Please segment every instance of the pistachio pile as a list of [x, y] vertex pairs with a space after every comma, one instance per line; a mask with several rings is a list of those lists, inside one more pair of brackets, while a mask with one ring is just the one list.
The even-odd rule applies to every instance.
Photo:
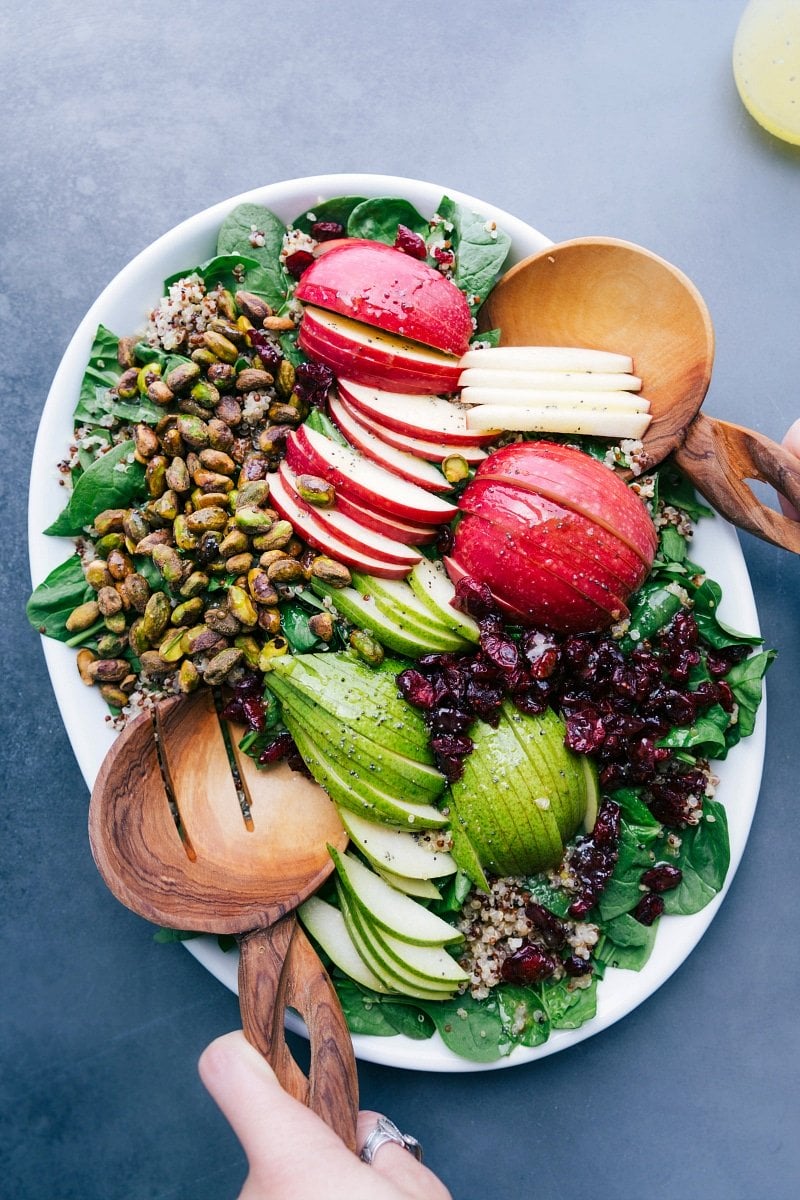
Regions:
[[[123, 372], [114, 390], [122, 400], [142, 397], [165, 410], [160, 420], [113, 431], [134, 441], [134, 458], [143, 465], [146, 496], [132, 507], [107, 509], [96, 516], [83, 550], [84, 576], [96, 595], [70, 613], [66, 627], [71, 634], [96, 628], [95, 650], [86, 646], [78, 653], [78, 669], [85, 684], [98, 685], [107, 703], [122, 708], [140, 684], [190, 693], [202, 682], [211, 685], [234, 681], [246, 669], [268, 670], [271, 659], [288, 651], [287, 639], [281, 635], [281, 603], [313, 576], [340, 588], [352, 582], [347, 567], [307, 546], [269, 504], [269, 473], [277, 468], [288, 432], [308, 416], [310, 399], [291, 362], [280, 353], [274, 334], [288, 319], [274, 316], [258, 295], [217, 291], [217, 316], [187, 338], [187, 357], [163, 376], [146, 343], [121, 338], [117, 357]], [[333, 635], [332, 615], [321, 611], [308, 619], [312, 633], [326, 643]], [[308, 480], [310, 490], [321, 489], [330, 503], [325, 481]]]

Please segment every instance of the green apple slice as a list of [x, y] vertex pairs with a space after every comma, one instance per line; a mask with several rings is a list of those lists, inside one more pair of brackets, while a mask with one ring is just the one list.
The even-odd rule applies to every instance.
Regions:
[[429, 747], [427, 731], [420, 714], [400, 697], [394, 677], [358, 664], [347, 656], [336, 654], [291, 656], [275, 659], [273, 667], [266, 677], [268, 687], [274, 678], [289, 677], [293, 686], [314, 704], [350, 726], [358, 733], [373, 740], [379, 736], [385, 745], [419, 763], [433, 764], [433, 754]]
[[368, 914], [370, 922], [403, 940], [415, 945], [441, 946], [462, 941], [463, 935], [435, 914], [389, 885], [352, 854], [341, 854], [333, 847], [329, 847], [340, 881], [349, 899]]
[[389, 618], [417, 631], [423, 636], [433, 636], [445, 642], [449, 650], [456, 651], [466, 649], [464, 638], [450, 632], [448, 628], [416, 595], [408, 583], [402, 580], [386, 580], [353, 572], [353, 586], [363, 596], [372, 598], [379, 609]]
[[369, 930], [374, 946], [388, 956], [390, 966], [395, 970], [399, 968], [406, 970], [425, 986], [444, 985], [453, 989], [459, 985], [468, 981], [469, 976], [452, 956], [442, 948], [409, 944], [373, 925], [368, 914], [362, 911], [362, 915]]
[[600, 798], [599, 779], [596, 765], [586, 755], [579, 755], [580, 761], [585, 777], [587, 800], [583, 821], [583, 828], [586, 833], [591, 834], [597, 818]]
[[297, 720], [303, 725], [310, 736], [324, 743], [326, 750], [336, 755], [338, 761], [347, 762], [362, 776], [391, 792], [426, 803], [433, 803], [442, 794], [445, 784], [443, 776], [434, 768], [401, 755], [353, 730], [347, 723], [337, 720], [291, 687], [291, 681], [277, 679], [272, 682], [272, 690], [280, 699], [284, 713], [289, 709]]
[[467, 832], [466, 821], [459, 813], [456, 800], [451, 791], [448, 797], [446, 806], [449, 810], [450, 830], [453, 842], [452, 856], [458, 868], [481, 890], [488, 894], [490, 887], [478, 854]]
[[361, 596], [353, 587], [334, 588], [316, 579], [311, 579], [311, 587], [318, 595], [329, 596], [336, 610], [353, 624], [370, 632], [386, 647], [407, 657], [416, 658], [428, 652], [442, 652], [452, 649], [450, 635], [441, 637], [432, 633], [424, 635], [410, 625], [391, 618], [381, 611], [373, 599]]
[[355, 946], [369, 968], [384, 983], [384, 987], [414, 998], [430, 1000], [442, 1000], [450, 997], [455, 989], [449, 986], [445, 987], [426, 983], [416, 979], [408, 972], [393, 964], [393, 960], [378, 950], [370, 939], [361, 914], [356, 905], [351, 902], [341, 886], [336, 885], [343, 918], [348, 932]]
[[447, 818], [433, 806], [406, 801], [388, 794], [348, 774], [347, 768], [333, 761], [313, 741], [300, 723], [287, 713], [285, 722], [296, 743], [298, 750], [317, 783], [327, 791], [334, 803], [343, 808], [363, 814], [368, 811], [373, 818], [406, 829], [437, 829], [447, 826]]
[[525, 716], [509, 702], [505, 702], [503, 708], [511, 727], [529, 758], [536, 774], [543, 781], [550, 779], [551, 811], [555, 819], [562, 842], [566, 842], [575, 832], [583, 819], [586, 805], [586, 782], [578, 756], [571, 753], [564, 744], [565, 727], [562, 719], [549, 708], [537, 716]]
[[441, 563], [423, 557], [412, 570], [408, 578], [408, 584], [419, 600], [431, 610], [449, 631], [472, 643], [479, 643], [480, 633], [478, 625], [470, 616], [455, 609], [451, 602], [455, 595], [455, 588]]
[[380, 993], [391, 993], [392, 989], [371, 971], [352, 939], [339, 909], [312, 895], [298, 909], [298, 916], [306, 929], [338, 968], [358, 983]]
[[404, 830], [388, 827], [349, 811], [342, 814], [342, 821], [352, 841], [375, 866], [382, 871], [411, 880], [422, 880], [444, 877], [456, 872], [456, 865], [449, 853], [431, 851], [422, 846], [414, 835]]
[[413, 879], [395, 875], [373, 863], [377, 872], [389, 885], [406, 894], [415, 898], [436, 900], [440, 899], [440, 892], [430, 880], [424, 879]]

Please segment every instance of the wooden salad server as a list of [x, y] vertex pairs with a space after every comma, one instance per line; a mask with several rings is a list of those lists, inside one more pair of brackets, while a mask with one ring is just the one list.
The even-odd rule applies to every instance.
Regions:
[[792, 454], [760, 433], [699, 413], [710, 382], [714, 356], [714, 331], [707, 307], [697, 288], [679, 269], [642, 247], [618, 239], [596, 237], [575, 239], [550, 246], [512, 267], [496, 284], [481, 311], [481, 328], [501, 328], [501, 345], [581, 346], [631, 355], [636, 375], [642, 378], [642, 393], [650, 400], [652, 420], [643, 438], [647, 470], [671, 453], [681, 470], [721, 514], [737, 526], [781, 547], [800, 554], [800, 525], [761, 503], [745, 480], [754, 479], [769, 483], [796, 507], [800, 509], [800, 465]]
[[[331, 799], [312, 781], [281, 763], [265, 773], [235, 747], [242, 730], [231, 729], [230, 744], [246, 803], [243, 807], [210, 688], [186, 698], [170, 698], [128, 724], [105, 757], [92, 793], [89, 815], [89, 837], [94, 858], [105, 883], [121, 902], [148, 921], [183, 930], [237, 935], [240, 949], [239, 995], [244, 1034], [271, 1064], [284, 1088], [319, 1114], [353, 1150], [358, 1106], [358, 1083], [351, 1038], [332, 983], [296, 919], [295, 910], [334, 869], [327, 843], [343, 851], [348, 840]], [[299, 1012], [308, 1027], [311, 1063], [308, 1078], [294, 1060], [284, 1038], [284, 1015], [288, 1006]]]

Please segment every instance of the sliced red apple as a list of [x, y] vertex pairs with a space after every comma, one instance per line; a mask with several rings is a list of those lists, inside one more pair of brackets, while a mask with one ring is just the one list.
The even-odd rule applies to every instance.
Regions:
[[[449, 556], [444, 556], [442, 561], [453, 584], [457, 585], [459, 581], [471, 578], [470, 574], [456, 560]], [[493, 594], [493, 598], [499, 608], [509, 616], [515, 623], [525, 625], [530, 621], [527, 615]]]
[[472, 577], [487, 584], [497, 598], [507, 603], [524, 616], [525, 623], [544, 627], [560, 632], [575, 632], [597, 630], [607, 627], [614, 619], [611, 613], [590, 601], [574, 587], [559, 576], [523, 557], [511, 546], [505, 543], [498, 545], [497, 529], [479, 516], [466, 515], [458, 525], [452, 557]]
[[642, 501], [607, 467], [579, 450], [549, 442], [529, 442], [512, 444], [493, 453], [479, 468], [477, 477], [509, 481], [519, 486], [542, 494], [594, 520], [626, 543], [637, 553], [649, 572], [657, 546], [657, 535], [651, 519]]
[[336, 314], [310, 308], [305, 309], [299, 330], [299, 345], [309, 357], [325, 363], [338, 375], [345, 375], [362, 383], [385, 389], [413, 393], [451, 393], [457, 389], [459, 370], [456, 360], [440, 353]]
[[356, 502], [350, 497], [339, 492], [336, 499], [336, 509], [349, 516], [366, 529], [381, 533], [390, 538], [410, 546], [419, 546], [434, 541], [438, 533], [438, 528], [434, 526], [427, 526], [403, 520], [384, 512], [380, 512], [373, 508], [366, 508]]
[[285, 486], [278, 473], [268, 476], [270, 487], [270, 502], [285, 520], [289, 521], [298, 535], [310, 545], [346, 565], [379, 577], [402, 580], [408, 574], [409, 566], [390, 561], [384, 558], [365, 553], [342, 541], [324, 524], [310, 507], [298, 502]]
[[351, 239], [319, 257], [303, 274], [295, 293], [298, 300], [345, 316], [453, 355], [463, 355], [467, 350], [472, 332], [471, 312], [465, 296], [453, 282], [422, 260], [414, 258], [383, 243], [361, 239]]
[[389, 444], [366, 426], [344, 406], [338, 397], [330, 396], [328, 404], [329, 414], [347, 441], [368, 457], [393, 473], [428, 490], [439, 492], [451, 491], [451, 486], [440, 470], [428, 462]]
[[322, 526], [329, 530], [332, 536], [345, 544], [368, 555], [404, 566], [408, 570], [420, 560], [421, 556], [416, 550], [379, 532], [366, 528], [355, 519], [339, 510], [336, 506], [329, 508], [316, 508], [304, 501], [299, 492], [296, 478], [284, 459], [279, 466], [278, 473], [282, 485], [298, 506], [311, 512]]
[[[293, 470], [302, 471], [309, 470], [331, 482], [338, 493], [349, 495], [358, 503], [391, 513], [405, 519], [429, 525], [436, 525], [449, 521], [456, 515], [457, 509], [455, 505], [393, 474], [353, 449], [336, 443], [304, 425], [292, 433], [287, 440], [287, 461]], [[303, 462], [298, 469], [293, 447], [299, 447]]]
[[455, 453], [460, 455], [471, 465], [476, 466], [486, 458], [486, 451], [477, 444], [456, 446], [442, 442], [432, 441], [403, 434], [380, 423], [372, 417], [358, 410], [340, 394], [339, 401], [343, 408], [386, 442], [399, 449], [431, 462], [441, 463], [446, 458]]
[[522, 554], [564, 578], [597, 605], [622, 616], [627, 612], [625, 602], [632, 589], [620, 580], [602, 559], [588, 557], [583, 550], [582, 541], [576, 535], [583, 517], [544, 497], [526, 496], [514, 488], [482, 481], [478, 486], [469, 486], [458, 503], [459, 509], [482, 517], [498, 528], [498, 536], [509, 538]]
[[497, 437], [497, 431], [476, 435], [467, 429], [466, 411], [462, 406], [436, 395], [400, 394], [362, 385], [347, 377], [339, 377], [338, 382], [339, 393], [353, 408], [389, 428], [412, 437], [432, 438], [455, 447], [462, 445], [488, 445]]

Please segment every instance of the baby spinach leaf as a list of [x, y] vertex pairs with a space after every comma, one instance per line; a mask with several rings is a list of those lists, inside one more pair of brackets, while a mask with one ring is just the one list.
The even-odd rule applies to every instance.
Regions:
[[540, 990], [530, 987], [508, 984], [502, 984], [493, 991], [499, 1006], [500, 1016], [507, 1034], [516, 1044], [532, 1047], [546, 1042], [550, 1033], [550, 1024]]
[[472, 881], [468, 873], [458, 869], [455, 874], [447, 878], [443, 883], [439, 883], [440, 899], [432, 902], [431, 909], [441, 915], [460, 911], [472, 887]]
[[662, 629], [666, 627], [681, 607], [680, 597], [657, 581], [650, 581], [643, 586], [635, 596], [630, 617], [629, 632], [620, 642], [623, 651], [628, 652], [637, 642], [650, 639]]
[[576, 987], [573, 981], [567, 978], [549, 984], [545, 983], [542, 988], [542, 1001], [552, 1029], [576, 1029], [595, 1016], [597, 1009], [597, 979], [593, 977], [589, 986]]
[[444, 1043], [459, 1056], [475, 1062], [491, 1062], [510, 1053], [513, 1044], [504, 1026], [497, 1000], [492, 996], [482, 1001], [476, 1001], [468, 994], [441, 1001], [417, 1001], [416, 1005], [431, 1017]]
[[466, 294], [473, 312], [477, 310], [488, 295], [507, 258], [510, 247], [510, 237], [500, 229], [491, 227], [485, 216], [470, 210], [445, 196], [440, 203], [437, 212], [452, 228], [449, 235], [455, 255], [454, 283]]
[[[282, 221], [268, 209], [260, 205], [242, 204], [233, 210], [222, 224], [217, 243], [217, 256], [241, 256], [259, 265], [262, 273], [257, 276], [251, 269], [243, 282], [237, 282], [229, 289], [234, 291], [242, 289], [254, 292], [263, 297], [276, 311], [281, 309], [293, 290], [293, 283], [284, 267], [280, 256], [286, 229]], [[264, 245], [253, 245], [251, 239], [255, 231], [264, 237]]]
[[640, 883], [642, 872], [652, 865], [651, 849], [653, 842], [660, 836], [661, 826], [649, 824], [638, 826], [622, 820], [621, 827], [618, 859], [611, 879], [599, 899], [599, 907], [602, 920], [606, 922], [633, 909], [642, 897]]
[[692, 749], [706, 757], [720, 759], [724, 758], [727, 752], [726, 733], [730, 720], [729, 716], [719, 704], [713, 704], [690, 726], [672, 729], [657, 745], [671, 748]]
[[325, 643], [313, 633], [309, 626], [309, 614], [301, 603], [286, 603], [281, 608], [281, 628], [293, 651], [297, 653], [304, 653], [314, 650], [325, 650]]
[[144, 490], [144, 467], [133, 458], [134, 442], [129, 440], [119, 444], [95, 460], [79, 478], [66, 507], [52, 525], [43, 532], [55, 536], [78, 536], [97, 514], [109, 508], [123, 508], [142, 495]]
[[385, 197], [364, 200], [351, 211], [347, 224], [347, 235], [382, 242], [393, 246], [397, 235], [398, 225], [403, 225], [425, 238], [429, 231], [429, 223], [407, 200], [396, 198]]
[[78, 417], [78, 412], [84, 406], [91, 408], [94, 402], [97, 389], [104, 390], [115, 385], [122, 373], [122, 369], [117, 362], [117, 352], [120, 338], [100, 323], [97, 328], [90, 352], [89, 360], [82, 379], [76, 411], [76, 421]]
[[730, 864], [730, 848], [726, 813], [722, 805], [712, 799], [705, 799], [703, 806], [703, 816], [697, 825], [688, 827], [681, 835], [681, 846], [674, 864], [682, 870], [682, 880], [678, 887], [663, 894], [665, 913], [687, 915], [701, 910], [722, 887]]
[[87, 584], [80, 558], [74, 554], [56, 568], [36, 588], [27, 602], [26, 614], [30, 624], [42, 634], [60, 641], [67, 641], [71, 636], [66, 627], [66, 620], [74, 608], [94, 597], [93, 589]]
[[688, 478], [671, 462], [662, 466], [658, 473], [658, 497], [665, 505], [678, 508], [685, 512], [694, 520], [704, 517], [710, 517], [714, 515], [713, 510], [701, 502]]
[[725, 677], [734, 695], [738, 708], [738, 721], [734, 727], [740, 739], [753, 733], [757, 711], [761, 701], [763, 692], [763, 677], [776, 656], [776, 651], [770, 650], [753, 656], [734, 666]]
[[479, 343], [491, 347], [497, 347], [500, 343], [502, 333], [502, 329], [496, 328], [494, 329], [475, 333], [470, 340], [471, 343]]
[[598, 953], [606, 965], [636, 971], [641, 970], [649, 958], [655, 940], [658, 922], [648, 926], [642, 924], [629, 914], [623, 914], [604, 925], [606, 939]]
[[529, 891], [532, 899], [559, 917], [566, 917], [572, 897], [565, 891], [551, 887], [545, 876], [540, 874], [526, 878], [526, 887]]
[[415, 1040], [428, 1040], [435, 1031], [435, 1024], [431, 1017], [411, 1003], [404, 1003], [384, 997], [381, 1000], [381, 1015], [396, 1033], [404, 1035]]
[[694, 617], [701, 635], [706, 643], [717, 649], [740, 644], [760, 644], [764, 640], [758, 635], [749, 635], [738, 632], [720, 620], [717, 615], [722, 595], [722, 589], [716, 581], [706, 578], [703, 583], [693, 591], [694, 609]]
[[164, 410], [145, 397], [129, 400], [121, 399], [112, 389], [97, 387], [92, 401], [81, 399], [74, 413], [74, 421], [78, 424], [87, 424], [104, 425], [104, 418], [112, 417], [118, 422], [134, 424], [140, 422], [155, 425], [164, 415]]
[[311, 233], [312, 226], [318, 222], [330, 222], [342, 225], [346, 233], [350, 215], [356, 207], [365, 202], [366, 198], [355, 196], [344, 196], [322, 201], [308, 209], [290, 222], [290, 226], [307, 234]]
[[333, 441], [341, 445], [347, 445], [346, 440], [327, 415], [318, 408], [312, 408], [305, 422], [308, 427]]
[[[271, 266], [264, 265], [251, 254], [221, 254], [194, 268], [176, 273], [164, 281], [165, 293], [178, 280], [199, 275], [208, 291], [220, 285], [229, 291], [246, 290], [259, 296], [278, 312], [282, 310], [292, 290], [291, 282], [278, 258]], [[149, 361], [160, 361], [159, 354]]]
[[642, 801], [636, 789], [630, 788], [620, 788], [613, 792], [612, 797], [619, 805], [623, 816], [629, 824], [643, 827], [648, 830], [653, 829], [657, 834], [661, 829], [661, 824], [653, 815], [649, 808]]
[[659, 538], [659, 556], [667, 562], [676, 563], [681, 563], [685, 560], [687, 552], [686, 538], [679, 533], [675, 526], [667, 525], [661, 531]]
[[386, 1018], [383, 1013], [380, 996], [368, 991], [337, 972], [334, 976], [335, 985], [349, 1029], [353, 1034], [365, 1034], [375, 1036], [396, 1036], [397, 1030]]

